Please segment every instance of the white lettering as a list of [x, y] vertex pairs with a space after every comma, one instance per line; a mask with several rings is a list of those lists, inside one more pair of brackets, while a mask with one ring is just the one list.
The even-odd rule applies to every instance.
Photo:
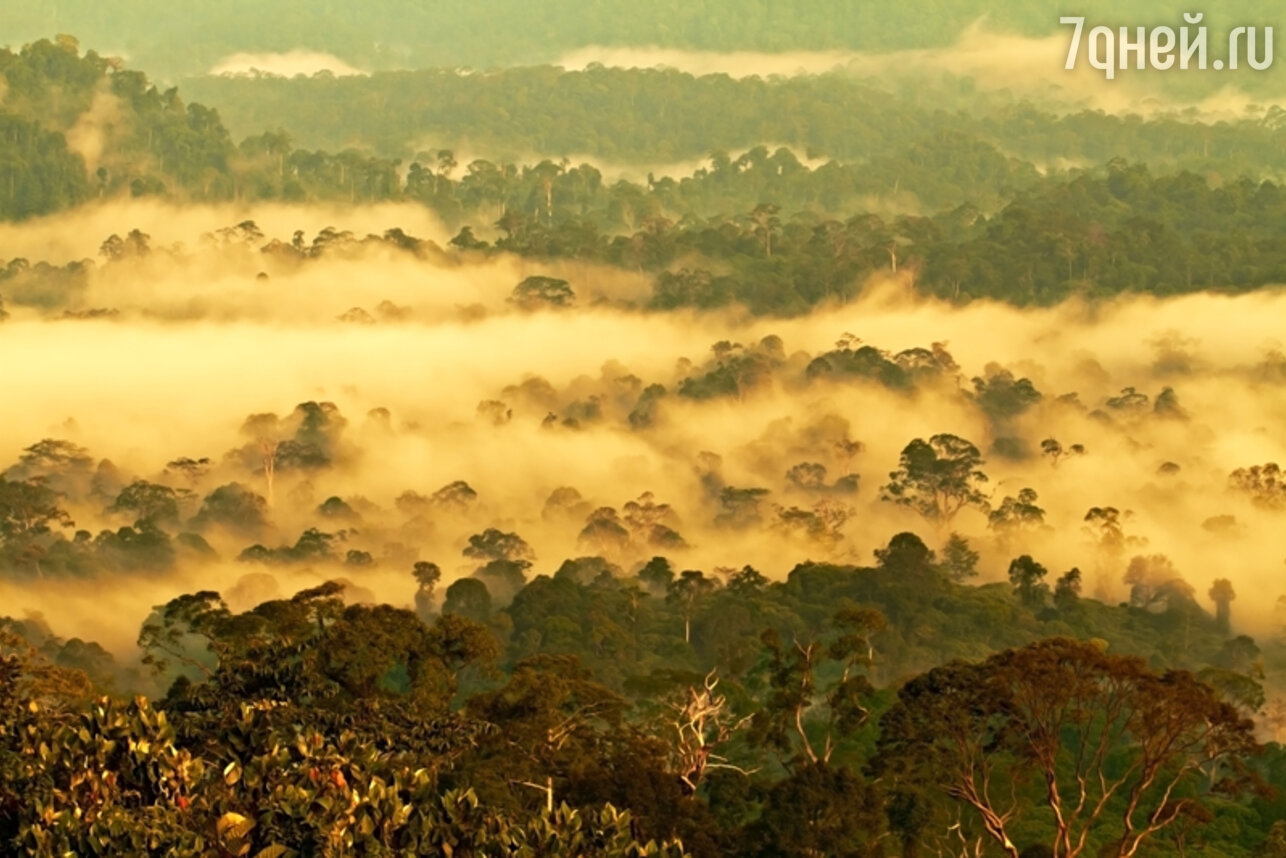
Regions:
[[1116, 55], [1115, 48], [1115, 33], [1111, 28], [1104, 26], [1097, 26], [1089, 31], [1088, 46], [1088, 61], [1091, 66], [1104, 72], [1108, 80], [1114, 80]]
[[1174, 65], [1176, 59], [1172, 54], [1176, 41], [1176, 35], [1174, 30], [1166, 25], [1152, 30], [1150, 36], [1149, 62], [1152, 68], [1159, 70], [1168, 69]]
[[1065, 25], [1074, 24], [1074, 28], [1065, 66], [1065, 70], [1072, 70], [1077, 56], [1085, 18], [1083, 17], [1060, 17], [1060, 24]]

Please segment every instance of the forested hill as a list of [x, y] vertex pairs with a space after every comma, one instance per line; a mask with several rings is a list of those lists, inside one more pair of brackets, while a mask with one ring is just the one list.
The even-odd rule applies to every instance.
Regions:
[[61, 36], [55, 43], [44, 39], [18, 51], [0, 50], [0, 185], [0, 218], [17, 219], [57, 211], [96, 197], [169, 193], [198, 198], [230, 197], [230, 157], [235, 149], [217, 114], [201, 105], [183, 103], [176, 89], [161, 91], [142, 74], [90, 51], [81, 56], [76, 39]]
[[[526, 68], [482, 76], [432, 70], [363, 77], [200, 79], [190, 81], [195, 103], [172, 88], [157, 87], [142, 73], [61, 37], [0, 52], [0, 149], [0, 217], [18, 218], [55, 211], [92, 197], [163, 194], [184, 199], [390, 199], [409, 191], [406, 164], [434, 165], [443, 150], [505, 163], [590, 159], [610, 171], [647, 172], [678, 180], [721, 151], [736, 156], [758, 146], [790, 148], [793, 164], [774, 163], [779, 185], [800, 182], [799, 159], [814, 168], [833, 160], [850, 169], [842, 181], [828, 175], [824, 209], [835, 215], [889, 209], [926, 214], [965, 203], [995, 211], [1039, 177], [1060, 180], [1059, 166], [1092, 167], [1116, 158], [1144, 162], [1159, 171], [1192, 170], [1218, 183], [1245, 175], [1257, 180], [1286, 174], [1279, 138], [1284, 113], [1274, 107], [1235, 122], [1204, 123], [1170, 117], [1148, 121], [1090, 111], [1061, 117], [1025, 104], [1001, 103], [979, 113], [964, 96], [943, 106], [934, 94], [915, 97], [837, 74], [767, 81], [644, 70]], [[761, 173], [751, 193], [668, 212], [673, 218], [731, 212], [768, 201], [787, 209], [818, 208], [820, 192], [765, 186]], [[750, 153], [735, 165], [739, 170], [760, 157]]]
[[22, 3], [5, 12], [9, 32], [17, 39], [34, 39], [51, 32], [73, 32], [125, 53], [165, 75], [203, 72], [225, 55], [241, 51], [286, 51], [300, 47], [332, 53], [363, 67], [465, 66], [484, 67], [554, 59], [555, 53], [589, 44], [650, 44], [704, 50], [769, 50], [881, 49], [948, 44], [966, 25], [983, 16], [1030, 33], [1048, 33], [1057, 23], [1057, 13], [1039, 7], [1045, 4], [1007, 3], [1000, 8], [977, 0], [922, 0], [890, 7], [825, 0], [743, 4], [722, 0], [697, 5], [667, 0], [642, 5], [621, 0], [554, 0], [536, 5], [517, 0], [492, 0], [474, 4], [445, 6], [402, 0], [377, 0], [359, 5], [296, 0], [268, 5], [248, 0], [190, 0], [183, 16], [172, 15], [170, 5], [160, 0], [124, 0], [107, 5], [91, 0]]
[[[749, 140], [783, 129], [755, 127], [751, 116], [779, 116], [774, 100], [817, 114], [800, 127], [840, 128], [835, 140], [866, 140], [867, 152], [854, 160], [802, 162], [792, 149], [754, 146], [739, 155], [716, 149], [686, 176], [613, 181], [596, 167], [540, 154], [525, 163], [477, 158], [461, 166], [452, 149], [432, 147], [405, 160], [349, 148], [335, 153], [297, 148], [288, 132], [268, 131], [235, 142], [215, 111], [151, 84], [147, 78], [64, 38], [0, 53], [0, 217], [13, 220], [54, 212], [94, 199], [153, 196], [179, 201], [327, 201], [354, 204], [401, 200], [422, 203], [459, 235], [453, 243], [460, 250], [599, 260], [654, 276], [656, 306], [743, 304], [758, 312], [799, 313], [827, 299], [848, 297], [874, 272], [899, 269], [920, 290], [955, 300], [986, 296], [1022, 304], [1131, 292], [1170, 294], [1210, 288], [1252, 289], [1286, 280], [1286, 206], [1272, 177], [1283, 171], [1275, 116], [1215, 126], [1166, 120], [1148, 123], [1090, 114], [1058, 121], [1025, 107], [1014, 112], [1009, 140], [1053, 158], [1061, 141], [1080, 141], [1077, 128], [1113, 142], [1076, 151], [1098, 158], [1119, 151], [1162, 157], [1157, 169], [1115, 158], [1089, 170], [1040, 170], [1000, 148], [1005, 135], [959, 115], [916, 113], [871, 90], [866, 96], [875, 113], [848, 119], [821, 97], [825, 79], [776, 85], [750, 83], [760, 102], [729, 120]], [[544, 127], [529, 138], [535, 147], [567, 146], [575, 134], [609, 148], [627, 139], [630, 123], [610, 111], [611, 93], [635, 92], [661, 116], [713, 116], [727, 78], [707, 80], [669, 73], [553, 75], [552, 98], [535, 105], [531, 78], [549, 78], [545, 71], [525, 70], [494, 78], [461, 79], [439, 121], [484, 134], [489, 109]], [[585, 133], [597, 104], [626, 129], [615, 136]], [[501, 146], [527, 135], [492, 123], [490, 132]], [[602, 92], [573, 117], [575, 100], [600, 83]], [[695, 152], [700, 134], [682, 144]]]
[[622, 165], [653, 165], [704, 158], [714, 149], [742, 150], [758, 144], [788, 145], [804, 156], [853, 162], [897, 155], [921, 140], [935, 140], [948, 147], [970, 138], [982, 139], [1006, 153], [1038, 165], [1100, 164], [1114, 157], [1230, 175], [1284, 171], [1286, 160], [1279, 143], [1283, 111], [1271, 107], [1240, 120], [1204, 123], [1177, 116], [1148, 120], [1087, 110], [1064, 115], [1009, 98], [984, 99], [972, 92], [969, 79], [948, 80], [920, 89], [840, 73], [772, 79], [734, 79], [721, 73], [696, 76], [675, 70], [590, 67], [581, 72], [543, 66], [474, 74], [438, 69], [337, 77], [327, 74], [289, 78], [268, 76], [200, 77], [184, 80], [184, 92], [217, 108], [237, 138], [283, 126], [301, 146], [334, 150], [356, 145], [390, 157], [409, 158], [430, 145], [485, 153], [491, 157], [591, 157]]
[[[1060, 3], [969, 0], [917, 0], [889, 5], [830, 0], [785, 0], [745, 3], [723, 0], [694, 4], [669, 0], [640, 4], [622, 0], [550, 0], [536, 5], [519, 0], [495, 0], [466, 4], [423, 3], [412, 0], [372, 0], [359, 4], [289, 0], [268, 5], [252, 0], [187, 0], [179, 16], [165, 0], [120, 0], [107, 4], [91, 0], [37, 0], [9, 4], [3, 15], [6, 37], [19, 43], [56, 32], [74, 33], [151, 69], [165, 79], [207, 71], [223, 57], [239, 52], [325, 51], [365, 70], [461, 65], [478, 68], [551, 61], [567, 51], [589, 45], [638, 45], [708, 51], [886, 50], [949, 46], [967, 26], [980, 20], [997, 30], [1039, 37], [1059, 31], [1058, 18], [1071, 12], [1113, 24], [1181, 26], [1180, 9], [1160, 17], [1148, 0], [1090, 0], [1071, 9]], [[1266, 0], [1237, 0], [1219, 5], [1219, 20], [1209, 25], [1272, 23], [1280, 7]]]

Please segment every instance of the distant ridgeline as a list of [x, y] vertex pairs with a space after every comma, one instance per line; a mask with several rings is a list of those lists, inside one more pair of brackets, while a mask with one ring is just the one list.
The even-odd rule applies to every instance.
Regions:
[[[777, 0], [765, 2], [658, 0], [643, 5], [629, 0], [546, 0], [538, 5], [521, 0], [489, 0], [452, 6], [448, 15], [438, 4], [401, 0], [369, 0], [360, 4], [306, 0], [185, 0], [183, 16], [173, 15], [169, 0], [58, 0], [58, 2], [9, 2], [3, 14], [4, 33], [18, 44], [55, 32], [77, 33], [88, 42], [122, 52], [166, 79], [206, 72], [222, 59], [237, 52], [285, 52], [302, 47], [335, 55], [349, 64], [369, 70], [431, 67], [491, 67], [543, 63], [587, 45], [648, 46], [674, 50], [721, 52], [886, 51], [950, 46], [969, 26], [980, 21], [991, 30], [1037, 38], [1059, 32], [1060, 15], [1085, 15], [1089, 24], [1182, 26], [1183, 11], [1206, 11], [1205, 25], [1216, 31], [1242, 24], [1273, 24], [1281, 5], [1270, 0], [1226, 0], [1218, 5], [1160, 6], [1153, 0], [1086, 0], [1073, 4], [1011, 0], [911, 0], [896, 4], [855, 3], [850, 0]], [[1200, 82], [1213, 88], [1222, 85], [1217, 76]]]
[[[992, 131], [965, 118], [905, 109], [887, 95], [829, 78], [747, 83], [752, 103], [729, 131], [710, 131], [714, 140], [769, 140], [782, 116], [775, 99], [796, 103], [801, 128], [840, 128], [836, 139], [869, 139], [872, 145], [861, 160], [803, 164], [792, 149], [755, 146], [738, 155], [716, 149], [687, 177], [611, 181], [592, 165], [554, 157], [525, 165], [480, 159], [461, 166], [450, 148], [416, 152], [410, 162], [350, 148], [334, 153], [296, 148], [285, 131], [260, 133], [235, 144], [215, 110], [182, 101], [175, 89], [161, 91], [140, 74], [61, 37], [0, 55], [0, 218], [15, 220], [56, 212], [90, 200], [158, 196], [175, 201], [420, 202], [460, 234], [451, 243], [460, 251], [590, 259], [654, 274], [656, 307], [744, 304], [759, 313], [797, 314], [824, 300], [847, 299], [872, 275], [887, 269], [922, 291], [957, 300], [988, 296], [1025, 305], [1132, 291], [1170, 294], [1203, 289], [1249, 289], [1286, 280], [1286, 200], [1271, 179], [1284, 171], [1277, 111], [1246, 122], [1213, 125], [1088, 114], [1059, 118], [1018, 106]], [[518, 116], [517, 130], [488, 132], [498, 147], [529, 143], [566, 152], [571, 140], [619, 153], [634, 124], [614, 128], [614, 91], [631, 93], [666, 122], [719, 115], [709, 105], [735, 94], [730, 78], [593, 69], [580, 75], [534, 69], [473, 78], [429, 72], [446, 104], [428, 124], [456, 125], [470, 135], [488, 115]], [[312, 103], [316, 94], [349, 102], [339, 80], [234, 81]], [[855, 120], [841, 109], [818, 115], [827, 83], [861, 93], [877, 112]], [[1112, 159], [1099, 169], [1039, 171], [1014, 150], [1051, 162], [1070, 153]], [[1161, 173], [1112, 154], [1149, 155]], [[527, 136], [522, 123], [548, 124], [547, 133]], [[1105, 143], [1065, 149], [1084, 134]], [[548, 83], [550, 96], [534, 109], [534, 93]]]
[[[1224, 175], [1282, 173], [1286, 164], [1276, 136], [1286, 114], [1267, 97], [1264, 108], [1233, 121], [1202, 124], [1198, 113], [1173, 108], [1148, 119], [1080, 109], [1063, 116], [1055, 100], [1036, 106], [1011, 92], [987, 93], [970, 78], [892, 68], [887, 77], [863, 77], [844, 71], [786, 77], [731, 77], [726, 74], [692, 74], [668, 68], [614, 68], [592, 64], [578, 72], [545, 65], [477, 73], [438, 68], [337, 76], [326, 72], [290, 77], [253, 73], [185, 78], [181, 85], [192, 98], [216, 106], [236, 137], [285, 124], [300, 146], [331, 149], [359, 146], [389, 157], [412, 158], [428, 139], [440, 145], [509, 159], [593, 157], [615, 165], [661, 165], [707, 158], [712, 150], [742, 151], [756, 144], [783, 144], [808, 157], [854, 163], [894, 159], [915, 145], [954, 149], [980, 140], [1012, 156], [1037, 165], [1090, 165], [1121, 157], [1169, 167], [1219, 171]], [[878, 189], [889, 194], [899, 176], [876, 170], [888, 181]], [[1052, 63], [1062, 69], [1062, 47]], [[1124, 79], [1099, 86], [1129, 85]]]

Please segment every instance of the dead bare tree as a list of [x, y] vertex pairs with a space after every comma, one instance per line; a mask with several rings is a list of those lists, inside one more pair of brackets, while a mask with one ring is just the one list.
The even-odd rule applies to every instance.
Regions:
[[713, 669], [705, 677], [701, 686], [688, 686], [682, 699], [669, 704], [674, 715], [671, 725], [675, 732], [674, 755], [679, 776], [688, 794], [695, 793], [706, 772], [716, 768], [728, 769], [749, 775], [753, 772], [730, 763], [716, 749], [730, 740], [735, 733], [749, 724], [751, 716], [737, 718], [728, 711], [726, 696], [715, 692], [719, 681]]

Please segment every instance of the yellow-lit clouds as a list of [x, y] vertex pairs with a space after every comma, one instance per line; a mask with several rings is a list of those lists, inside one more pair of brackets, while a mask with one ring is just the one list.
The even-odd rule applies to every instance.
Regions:
[[208, 72], [213, 75], [264, 74], [285, 77], [300, 75], [311, 76], [320, 72], [328, 72], [336, 76], [368, 75], [368, 73], [331, 54], [300, 49], [286, 52], [270, 53], [236, 53], [221, 60]]

